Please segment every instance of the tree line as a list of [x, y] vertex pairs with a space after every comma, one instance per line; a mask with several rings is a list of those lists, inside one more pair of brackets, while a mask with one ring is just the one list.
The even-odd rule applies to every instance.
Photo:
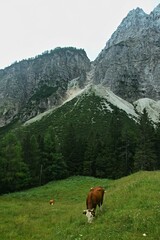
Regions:
[[6, 193], [20, 190], [42, 185], [50, 181], [66, 178], [73, 175], [83, 175], [104, 178], [116, 179], [130, 174], [137, 171], [144, 170], [150, 171], [160, 169], [160, 122], [154, 127], [145, 110], [141, 116], [139, 123], [135, 124], [135, 128], [124, 127], [125, 125], [119, 116], [115, 111], [112, 115], [111, 123], [107, 132], [103, 134], [94, 128], [87, 132], [85, 137], [80, 136], [77, 132], [74, 124], [70, 123], [64, 132], [63, 139], [60, 140], [52, 127], [49, 127], [44, 134], [34, 134], [28, 130], [25, 133], [24, 130], [15, 131], [11, 131], [4, 135], [0, 142], [0, 193]]

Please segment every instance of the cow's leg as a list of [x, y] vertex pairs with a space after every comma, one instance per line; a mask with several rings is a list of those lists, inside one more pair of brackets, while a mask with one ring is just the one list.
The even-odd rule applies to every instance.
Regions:
[[102, 211], [102, 203], [100, 206], [100, 211]]
[[98, 204], [100, 211], [102, 211], [102, 204], [100, 203]]

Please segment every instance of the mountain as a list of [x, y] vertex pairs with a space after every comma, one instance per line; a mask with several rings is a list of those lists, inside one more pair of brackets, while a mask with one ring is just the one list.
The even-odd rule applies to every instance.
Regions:
[[90, 62], [84, 50], [71, 47], [59, 48], [46, 52], [34, 58], [15, 63], [0, 71], [0, 134], [1, 138], [0, 145], [0, 194], [19, 190], [41, 185], [53, 181], [75, 175], [91, 176], [103, 178], [116, 179], [130, 174], [136, 171], [143, 170], [160, 170], [160, 83], [159, 79], [160, 71], [160, 4], [148, 15], [138, 8], [130, 12], [114, 33], [94, 62]]
[[[159, 169], [159, 154], [160, 129], [158, 126], [154, 129], [145, 112], [141, 115], [137, 114], [139, 109], [141, 111], [146, 100], [138, 102], [134, 105], [122, 99], [105, 87], [101, 85], [94, 85], [90, 83], [81, 90], [76, 83], [72, 88], [67, 90], [68, 97], [64, 100], [62, 104], [39, 115], [27, 121], [22, 126], [16, 126], [11, 132], [6, 128], [0, 130], [1, 137], [0, 148], [0, 182], [1, 180], [0, 192], [4, 193], [44, 184], [50, 181], [64, 178], [75, 175], [84, 175], [105, 178], [117, 179], [139, 170], [152, 170]], [[149, 106], [153, 107], [156, 102], [147, 100]]]
[[[32, 118], [24, 123], [24, 127], [43, 119], [44, 123], [49, 116], [52, 120], [57, 118], [59, 122], [59, 120], [69, 122], [68, 116], [77, 123], [82, 121], [86, 125], [94, 123], [93, 125], [100, 121], [100, 116], [104, 116], [104, 119], [101, 121], [107, 122], [107, 118], [110, 118], [115, 108], [119, 109], [120, 113], [126, 117], [124, 118], [129, 118], [137, 122], [138, 122], [141, 115], [144, 109], [146, 109], [149, 117], [153, 123], [157, 123], [159, 121], [160, 109], [160, 101], [155, 101], [151, 99], [146, 98], [140, 99], [136, 101], [132, 104], [114, 94], [110, 89], [100, 84], [99, 85], [89, 84], [82, 89], [78, 87], [72, 88], [67, 91], [66, 94], [68, 96], [66, 100], [64, 100], [60, 106], [56, 107], [38, 115], [38, 116]], [[65, 119], [61, 116], [65, 115]], [[83, 118], [85, 114], [86, 119]], [[103, 128], [105, 126], [102, 124]]]
[[123, 20], [120, 25], [110, 38], [105, 47], [94, 62], [95, 68], [94, 83], [101, 83], [105, 86], [109, 87], [115, 94], [128, 101], [131, 102], [135, 101], [141, 98], [150, 98], [154, 100], [160, 100], [160, 83], [159, 79], [160, 73], [160, 3], [150, 14], [146, 14], [142, 9], [138, 8], [131, 11], [128, 14]]
[[[159, 120], [160, 83], [159, 79], [160, 73], [160, 3], [150, 14], [146, 14], [142, 9], [138, 8], [130, 11], [118, 27], [94, 62], [90, 62], [89, 58], [84, 50], [71, 47], [59, 48], [46, 52], [34, 58], [17, 62], [6, 68], [0, 71], [0, 127], [4, 127], [15, 122], [23, 123], [36, 119], [53, 111], [55, 108], [59, 107], [79, 94], [85, 92], [91, 84], [96, 90], [96, 92], [104, 92], [108, 97], [108, 103], [115, 105], [126, 112], [136, 118], [141, 111], [146, 108], [154, 122]], [[107, 99], [104, 95], [103, 98]]]
[[77, 79], [79, 86], [83, 87], [84, 83], [86, 80], [86, 71], [90, 71], [90, 61], [87, 56], [84, 50], [70, 47], [66, 48], [57, 48], [48, 52], [48, 51], [32, 59], [22, 61], [14, 64], [0, 71], [0, 125], [1, 127], [6, 125], [18, 118], [23, 122], [51, 108], [60, 104], [64, 96], [69, 83], [73, 79]]
[[[85, 88], [81, 89], [76, 88], [73, 90], [72, 88], [72, 92], [70, 95], [70, 90], [66, 93], [71, 96], [66, 100], [59, 106], [58, 107], [43, 113], [25, 122], [24, 126], [42, 119], [45, 116], [49, 114], [50, 115], [51, 113], [56, 114], [57, 109], [61, 108], [61, 113], [63, 110], [63, 106], [68, 103], [70, 106], [70, 112], [78, 111], [79, 113], [79, 117], [81, 117], [81, 114], [80, 109], [83, 111], [91, 111], [91, 115], [90, 122], [94, 122], [94, 114], [96, 118], [102, 114], [102, 115], [106, 113], [112, 113], [113, 109], [116, 107], [127, 114], [131, 119], [137, 120], [138, 119], [138, 115], [135, 111], [134, 106], [130, 103], [122, 99], [105, 87], [101, 85], [98, 85], [88, 84]], [[89, 98], [91, 102], [88, 106], [89, 100], [88, 101]], [[92, 112], [91, 109], [91, 104], [93, 104], [92, 108]], [[86, 117], [88, 114], [87, 112]], [[68, 115], [68, 113], [65, 114]]]
[[142, 114], [144, 110], [145, 108], [147, 112], [150, 119], [155, 123], [159, 121], [160, 115], [160, 99], [159, 101], [155, 101], [151, 99], [147, 98], [142, 98], [144, 99], [140, 99], [134, 102], [133, 104], [135, 108], [135, 111], [139, 113], [140, 114]]

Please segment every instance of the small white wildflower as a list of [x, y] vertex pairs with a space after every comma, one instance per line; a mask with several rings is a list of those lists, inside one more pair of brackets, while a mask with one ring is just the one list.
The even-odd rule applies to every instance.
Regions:
[[145, 238], [147, 236], [144, 232], [143, 235]]

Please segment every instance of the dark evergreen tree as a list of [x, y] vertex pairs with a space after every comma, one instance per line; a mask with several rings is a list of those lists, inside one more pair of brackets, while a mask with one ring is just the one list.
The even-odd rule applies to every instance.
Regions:
[[24, 160], [27, 165], [28, 165], [31, 177], [31, 186], [36, 186], [40, 185], [40, 181], [41, 167], [41, 155], [38, 142], [36, 136], [34, 135], [32, 135], [28, 132], [27, 132], [24, 137], [22, 141], [23, 155]]
[[85, 152], [83, 166], [83, 174], [87, 176], [92, 176], [94, 175], [93, 171], [94, 165], [95, 154], [96, 154], [94, 150], [94, 144], [91, 142], [87, 142], [86, 150]]
[[109, 132], [108, 134], [108, 138], [107, 143], [108, 141], [107, 148], [108, 148], [107, 151], [108, 156], [107, 159], [107, 177], [115, 179], [122, 176], [123, 174], [122, 170], [123, 171], [122, 167], [124, 160], [125, 159], [120, 158], [122, 143], [122, 126], [123, 128], [121, 117], [120, 110], [116, 108], [115, 108], [111, 117], [110, 124]]
[[22, 142], [23, 158], [26, 164], [29, 165], [33, 162], [30, 161], [30, 155], [31, 155], [30, 151], [31, 153], [30, 140], [31, 136], [30, 132], [24, 132], [23, 135]]
[[95, 131], [91, 131], [90, 136], [89, 134], [88, 140], [86, 146], [86, 148], [84, 157], [83, 168], [83, 174], [85, 175], [92, 176], [96, 176], [96, 160], [101, 150], [100, 149], [100, 138], [99, 134]]
[[47, 132], [44, 137], [44, 147], [43, 151], [42, 168], [42, 179], [44, 183], [45, 183], [52, 180], [60, 179], [64, 178], [68, 176], [67, 166], [64, 160], [64, 158], [61, 152], [60, 151], [59, 143], [57, 142], [56, 137], [52, 129], [53, 128], [49, 128]]
[[47, 181], [53, 180], [53, 167], [54, 155], [56, 150], [55, 145], [55, 137], [51, 128], [49, 128], [49, 129], [46, 133], [44, 137], [44, 147], [43, 151], [42, 168], [43, 166], [42, 174], [42, 178], [44, 183], [49, 182]]
[[52, 167], [52, 178], [51, 180], [63, 179], [67, 177], [68, 175], [67, 166], [65, 162], [62, 154], [58, 152], [56, 152], [55, 154], [54, 152]]
[[[64, 139], [63, 143], [62, 150], [63, 155], [66, 162], [69, 175], [77, 175], [81, 174], [82, 164], [82, 159], [80, 159], [81, 153], [82, 153], [80, 144], [80, 140], [79, 140], [77, 135], [76, 134], [76, 129], [73, 124], [69, 124], [64, 134]], [[79, 154], [80, 152], [80, 156]]]
[[145, 109], [144, 110], [141, 116], [138, 131], [137, 141], [137, 145], [134, 158], [134, 167], [135, 171], [142, 170], [155, 170], [156, 168], [156, 161], [155, 146], [154, 148], [155, 142], [155, 134], [153, 125], [151, 122]]
[[156, 168], [159, 170], [160, 170], [160, 119], [159, 117], [159, 122], [157, 123], [156, 130], [156, 137], [155, 146], [155, 150], [157, 158]]
[[41, 158], [39, 146], [37, 139], [35, 135], [32, 135], [30, 140], [31, 148], [31, 154], [30, 156], [32, 163], [30, 166], [31, 174], [32, 172], [32, 177], [33, 185], [37, 185], [36, 186], [40, 185], [40, 179], [41, 163]]
[[96, 158], [95, 164], [96, 170], [96, 177], [102, 178], [106, 178], [108, 176], [107, 172], [108, 174], [109, 168], [108, 163], [109, 157], [107, 149], [108, 145], [107, 147], [106, 145], [102, 143], [103, 145], [102, 144], [99, 150], [99, 152]]
[[38, 143], [40, 154], [40, 178], [39, 183], [41, 186], [44, 182], [43, 181], [43, 164], [44, 150], [44, 137], [42, 135], [38, 135], [37, 141]]
[[126, 129], [125, 127], [124, 132], [122, 128], [121, 143], [119, 157], [121, 160], [122, 176], [124, 176], [128, 175], [132, 173], [134, 168], [134, 162], [135, 144], [136, 139], [135, 141], [136, 132], [134, 128], [134, 134], [132, 129]]
[[28, 187], [30, 181], [30, 177], [27, 165], [23, 162], [22, 155], [22, 150], [21, 145], [15, 134], [11, 133], [8, 133], [4, 138], [2, 141], [1, 145], [0, 154], [0, 183], [1, 181], [0, 188], [0, 192], [2, 193], [6, 192], [15, 191]]
[[96, 172], [97, 176], [115, 179], [130, 174], [133, 170], [133, 162], [134, 150], [135, 146], [134, 139], [135, 138], [132, 130], [128, 128], [127, 124], [125, 122], [125, 118], [122, 118], [122, 115], [120, 110], [116, 108], [115, 108], [113, 112], [110, 120], [108, 123], [108, 130], [104, 136], [101, 136], [101, 145], [99, 153], [96, 159]]

